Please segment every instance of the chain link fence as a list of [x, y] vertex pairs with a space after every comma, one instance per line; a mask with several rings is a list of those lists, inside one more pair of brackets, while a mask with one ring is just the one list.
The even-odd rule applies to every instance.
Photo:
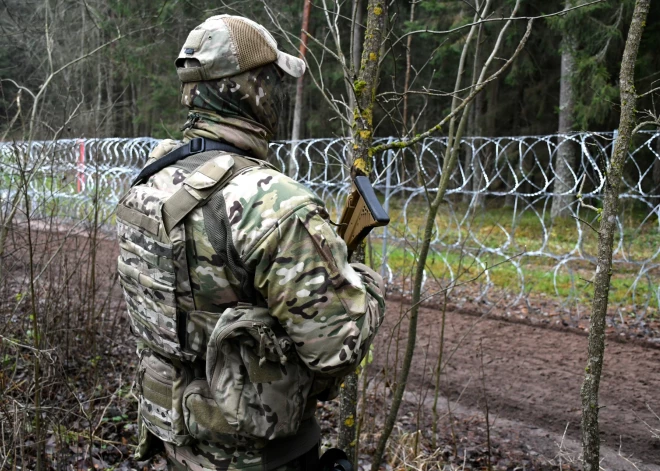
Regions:
[[[452, 173], [446, 199], [435, 222], [428, 276], [452, 279], [485, 271], [478, 281], [478, 299], [490, 300], [500, 288], [512, 294], [514, 302], [534, 292], [558, 298], [566, 307], [585, 299], [585, 290], [592, 275], [596, 256], [598, 217], [616, 132], [561, 135], [462, 138], [458, 165]], [[5, 218], [22, 173], [39, 168], [29, 183], [32, 213], [39, 216], [53, 215], [72, 220], [85, 220], [98, 209], [98, 219], [111, 227], [114, 207], [158, 141], [150, 138], [83, 139], [0, 144], [0, 162], [3, 168], [0, 180], [0, 207]], [[660, 302], [660, 133], [637, 133], [626, 164], [614, 257], [613, 301], [633, 312], [640, 323], [649, 315], [657, 315]], [[384, 152], [374, 158], [374, 184], [393, 220], [388, 228], [376, 230], [371, 239], [370, 255], [390, 281], [403, 277], [410, 268], [426, 215], [427, 202], [437, 190], [447, 143], [445, 138], [429, 138], [411, 147]], [[350, 141], [340, 138], [271, 143], [271, 162], [321, 196], [332, 214], [338, 214], [349, 188]], [[566, 155], [574, 155], [574, 162], [565, 162]], [[550, 217], [560, 211], [564, 217]]]

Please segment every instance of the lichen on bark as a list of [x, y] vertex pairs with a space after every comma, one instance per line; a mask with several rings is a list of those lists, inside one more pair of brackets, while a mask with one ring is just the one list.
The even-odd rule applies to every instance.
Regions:
[[[387, 15], [387, 5], [378, 0], [369, 0], [367, 8], [367, 21], [359, 72], [357, 78], [353, 83], [353, 90], [355, 96], [353, 114], [353, 161], [351, 165], [351, 176], [370, 175], [372, 168], [372, 155], [371, 150], [373, 138], [373, 112], [378, 85], [380, 56]], [[352, 373], [345, 378], [340, 397], [340, 424], [338, 446], [346, 452], [350, 461], [356, 463], [356, 426], [358, 391], [358, 378], [356, 373]], [[358, 250], [353, 257], [354, 261], [364, 262], [364, 250]]]

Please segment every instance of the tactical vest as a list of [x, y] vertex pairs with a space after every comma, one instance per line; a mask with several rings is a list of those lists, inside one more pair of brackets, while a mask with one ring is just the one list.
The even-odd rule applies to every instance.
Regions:
[[[183, 221], [194, 209], [208, 202], [214, 195], [221, 197], [220, 191], [233, 178], [257, 166], [269, 166], [262, 161], [220, 152], [206, 152], [188, 160], [199, 163], [187, 176], [177, 191], [170, 193], [142, 183], [134, 185], [119, 203], [116, 214], [120, 251], [118, 262], [119, 279], [125, 296], [132, 330], [138, 337], [139, 368], [137, 381], [140, 439], [138, 455], [146, 458], [150, 432], [163, 441], [177, 445], [184, 445], [200, 440], [219, 442], [223, 435], [236, 434], [256, 440], [270, 440], [295, 434], [299, 427], [314, 374], [299, 360], [291, 340], [265, 306], [242, 303], [221, 312], [195, 311], [186, 255], [186, 233]], [[228, 253], [234, 251], [227, 214], [219, 214], [219, 238], [226, 244]], [[191, 342], [187, 334], [201, 328], [207, 342]], [[234, 275], [246, 277], [237, 266]], [[223, 199], [219, 212], [225, 213]], [[240, 283], [247, 288], [250, 283]]]

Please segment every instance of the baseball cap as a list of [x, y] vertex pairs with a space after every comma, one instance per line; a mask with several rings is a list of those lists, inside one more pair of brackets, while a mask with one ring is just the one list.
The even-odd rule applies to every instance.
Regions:
[[305, 61], [278, 50], [276, 39], [261, 25], [244, 17], [223, 14], [208, 18], [200, 25], [190, 32], [176, 60], [177, 74], [183, 83], [218, 79], [235, 75], [273, 62], [286, 74], [297, 78], [305, 73]]

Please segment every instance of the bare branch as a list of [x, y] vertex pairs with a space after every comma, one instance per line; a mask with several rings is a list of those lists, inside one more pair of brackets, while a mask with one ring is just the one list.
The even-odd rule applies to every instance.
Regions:
[[[593, 225], [586, 221], [582, 219], [577, 216], [573, 216], [576, 220], [581, 222], [585, 224], [591, 228], [596, 234], [600, 235], [600, 233], [597, 229], [593, 227]], [[585, 204], [584, 206], [586, 206]]]
[[471, 23], [447, 30], [428, 30], [430, 29], [417, 30], [406, 33], [398, 37], [394, 44], [395, 45], [408, 36], [414, 34], [426, 33], [427, 34], [441, 35], [454, 33], [473, 26], [485, 23], [509, 21], [525, 20], [530, 21], [564, 15], [571, 11], [605, 2], [607, 0], [594, 0], [594, 1], [563, 10], [553, 13], [535, 16], [523, 16], [513, 17], [487, 18]]
[[498, 70], [485, 80], [475, 87], [468, 97], [454, 110], [433, 127], [409, 140], [401, 140], [376, 146], [371, 149], [372, 154], [395, 148], [399, 148], [408, 147], [424, 139], [441, 130], [444, 125], [464, 109], [488, 83], [496, 79], [505, 71], [506, 71], [524, 48], [532, 31], [533, 19], [529, 19], [526, 31], [513, 54]]

